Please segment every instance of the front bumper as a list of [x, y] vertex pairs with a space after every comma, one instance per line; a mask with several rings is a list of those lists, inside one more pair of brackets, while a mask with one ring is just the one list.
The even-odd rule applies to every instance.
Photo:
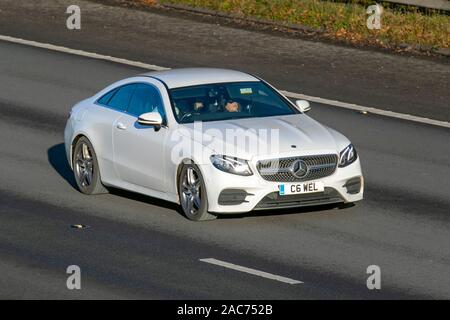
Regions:
[[[285, 208], [344, 202], [345, 203], [358, 201], [363, 199], [364, 183], [359, 158], [352, 164], [343, 168], [337, 168], [333, 174], [324, 178], [318, 179], [325, 185], [325, 191], [318, 193], [312, 193], [301, 195], [278, 196], [278, 190], [279, 182], [272, 182], [264, 180], [253, 167], [253, 176], [239, 176], [223, 172], [208, 164], [201, 165], [200, 168], [202, 172], [207, 191], [207, 196], [209, 205], [208, 210], [215, 213], [242, 213], [254, 210]], [[355, 186], [349, 187], [356, 180], [360, 179], [361, 184], [359, 190], [355, 190]]]

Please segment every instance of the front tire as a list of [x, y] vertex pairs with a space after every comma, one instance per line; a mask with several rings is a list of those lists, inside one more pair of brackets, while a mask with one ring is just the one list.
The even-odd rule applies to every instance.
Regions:
[[103, 185], [101, 181], [99, 167], [96, 154], [92, 145], [86, 137], [81, 137], [76, 143], [73, 154], [73, 169], [74, 175], [78, 188], [82, 193], [91, 195], [96, 194], [108, 193], [108, 190]]
[[178, 183], [179, 185], [179, 194], [180, 202], [183, 212], [188, 219], [195, 221], [203, 221], [216, 219], [217, 217], [207, 211], [208, 205], [206, 189], [203, 177], [198, 167], [192, 164], [186, 164], [182, 167]]

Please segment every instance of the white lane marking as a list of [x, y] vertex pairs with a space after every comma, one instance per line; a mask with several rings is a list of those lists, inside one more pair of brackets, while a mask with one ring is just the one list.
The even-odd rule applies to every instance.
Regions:
[[355, 104], [348, 103], [332, 100], [290, 92], [288, 91], [279, 91], [288, 97], [298, 99], [302, 99], [323, 104], [354, 110], [364, 112], [395, 118], [416, 122], [434, 125], [443, 127], [450, 128], [450, 123], [445, 121], [436, 120], [412, 115], [394, 112], [386, 110], [379, 109], [371, 107], [367, 107]]
[[[449, 122], [420, 117], [407, 114], [399, 113], [386, 110], [349, 103], [326, 99], [287, 91], [280, 91], [288, 97], [296, 99], [303, 99], [319, 103], [347, 109], [371, 113], [384, 116], [437, 126], [448, 128], [450, 128], [450, 124]], [[55, 45], [28, 40], [2, 35], [0, 35], [0, 40], [20, 44], [66, 53], [91, 58], [108, 61], [131, 66], [154, 71], [170, 70], [170, 68], [149, 64], [141, 62], [104, 55]]]
[[280, 276], [265, 272], [241, 266], [223, 261], [212, 258], [206, 258], [204, 259], [199, 259], [200, 261], [211, 264], [247, 273], [265, 278], [285, 283], [292, 284], [300, 284], [304, 282]]
[[170, 68], [161, 67], [159, 66], [130, 60], [89, 52], [50, 44], [27, 40], [8, 36], [0, 35], [0, 40], [14, 43], [26, 45], [34, 47], [42, 48], [54, 51], [66, 53], [96, 59], [108, 61], [131, 66], [150, 70], [154, 71], [158, 71], [169, 70]]

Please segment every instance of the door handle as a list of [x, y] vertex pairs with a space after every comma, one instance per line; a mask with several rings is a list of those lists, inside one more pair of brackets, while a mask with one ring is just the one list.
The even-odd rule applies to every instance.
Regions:
[[117, 128], [121, 130], [126, 130], [126, 126], [122, 123], [120, 122], [119, 121], [116, 125]]

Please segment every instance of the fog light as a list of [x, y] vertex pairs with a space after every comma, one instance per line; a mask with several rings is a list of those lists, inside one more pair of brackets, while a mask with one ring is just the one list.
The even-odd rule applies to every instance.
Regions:
[[360, 192], [361, 188], [361, 177], [357, 177], [349, 179], [343, 187], [344, 187], [347, 189], [347, 193], [350, 194], [356, 194]]
[[226, 189], [221, 191], [218, 201], [219, 205], [237, 205], [248, 202], [248, 201], [245, 200], [247, 196], [251, 195], [255, 195], [250, 193], [249, 193], [244, 190], [238, 189]]

